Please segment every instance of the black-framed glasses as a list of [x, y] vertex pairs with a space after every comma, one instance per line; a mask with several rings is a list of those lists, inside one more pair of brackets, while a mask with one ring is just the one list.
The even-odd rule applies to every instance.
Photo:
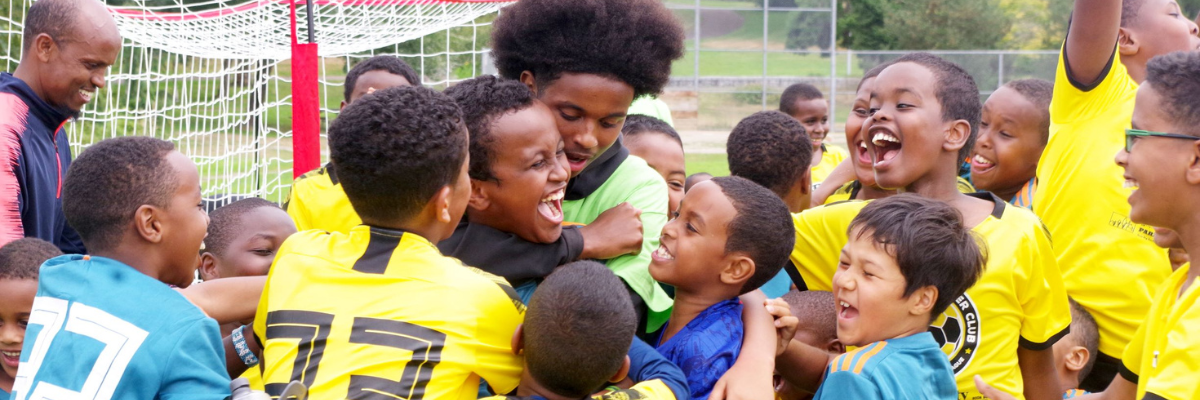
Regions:
[[1136, 138], [1143, 137], [1159, 137], [1180, 139], [1193, 140], [1193, 141], [1200, 140], [1200, 137], [1180, 134], [1167, 133], [1133, 129], [1126, 129], [1125, 151], [1130, 152]]

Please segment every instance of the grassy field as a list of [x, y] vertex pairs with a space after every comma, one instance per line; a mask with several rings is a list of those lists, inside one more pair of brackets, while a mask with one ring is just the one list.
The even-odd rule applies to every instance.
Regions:
[[726, 154], [687, 154], [685, 157], [686, 169], [688, 176], [701, 172], [706, 172], [715, 176], [724, 176], [729, 175], [727, 159]]

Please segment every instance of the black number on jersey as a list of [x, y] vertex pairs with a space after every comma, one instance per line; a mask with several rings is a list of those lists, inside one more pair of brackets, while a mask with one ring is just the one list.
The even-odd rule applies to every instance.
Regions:
[[[299, 380], [307, 387], [312, 387], [315, 379], [334, 317], [334, 315], [325, 313], [307, 311], [287, 310], [268, 312], [266, 325], [267, 329], [265, 336], [268, 340], [275, 339], [299, 339], [296, 357], [293, 368], [293, 380]], [[279, 397], [288, 383], [267, 383], [264, 388], [273, 397]]]
[[[433, 369], [440, 361], [446, 338], [444, 333], [402, 321], [371, 318], [354, 318], [349, 342], [382, 346], [411, 351], [412, 355], [404, 364], [398, 380], [362, 375], [351, 375], [346, 398], [356, 400], [396, 399], [419, 400], [423, 398], [426, 387], [431, 379]], [[298, 339], [297, 354], [292, 371], [292, 380], [299, 380], [308, 387], [313, 387], [334, 318], [333, 314], [305, 311], [281, 310], [268, 313], [266, 340], [285, 339]], [[273, 397], [279, 397], [287, 383], [269, 383], [264, 386], [267, 393]]]
[[394, 400], [397, 396], [410, 400], [422, 399], [426, 388], [431, 378], [433, 369], [440, 361], [446, 338], [444, 333], [402, 321], [359, 317], [354, 319], [349, 342], [354, 343], [370, 344], [396, 348], [411, 351], [412, 357], [405, 363], [399, 380], [391, 380], [384, 378], [360, 375], [351, 375], [347, 398], [358, 400]]

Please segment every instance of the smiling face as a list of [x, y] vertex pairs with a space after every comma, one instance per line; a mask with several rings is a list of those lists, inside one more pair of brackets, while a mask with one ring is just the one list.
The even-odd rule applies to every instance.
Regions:
[[36, 85], [32, 84], [40, 97], [48, 103], [76, 115], [94, 97], [96, 90], [104, 87], [109, 66], [115, 63], [121, 48], [121, 38], [111, 17], [100, 2], [79, 2], [76, 22], [73, 28], [56, 40], [50, 39], [48, 35], [38, 37], [34, 42], [27, 57], [34, 57], [38, 60]]
[[651, 132], [646, 132], [626, 139], [626, 144], [630, 153], [643, 159], [664, 178], [667, 184], [669, 199], [669, 215], [673, 215], [677, 211], [684, 195], [684, 188], [686, 179], [685, 160], [683, 149], [680, 144], [667, 135]]
[[[0, 279], [0, 365], [7, 376], [7, 381], [10, 386], [12, 379], [16, 376], [26, 328], [39, 282], [35, 279]], [[0, 375], [0, 381], [4, 381], [6, 377]]]
[[182, 287], [190, 286], [199, 263], [199, 250], [207, 232], [208, 216], [203, 207], [197, 167], [188, 157], [177, 151], [172, 151], [165, 156], [168, 165], [175, 171], [174, 178], [178, 185], [162, 214], [163, 235], [161, 244], [169, 256], [167, 268], [163, 269], [159, 278], [162, 282]]
[[532, 106], [499, 117], [491, 124], [491, 142], [487, 144], [491, 151], [490, 169], [496, 181], [471, 180], [484, 201], [473, 199], [470, 219], [502, 231], [515, 234], [527, 241], [538, 243], [551, 243], [559, 239], [562, 229], [562, 201], [568, 177], [562, 139], [555, 126], [554, 116], [544, 104], [534, 101]]
[[689, 191], [682, 202], [677, 216], [664, 226], [660, 240], [660, 248], [653, 253], [649, 270], [654, 280], [674, 286], [677, 290], [704, 293], [704, 288], [720, 285], [722, 267], [729, 257], [725, 251], [729, 225], [737, 213], [732, 203], [715, 182], [707, 181], [698, 184]]
[[231, 239], [219, 256], [214, 256], [214, 269], [205, 268], [201, 271], [205, 281], [212, 279], [247, 276], [266, 276], [273, 262], [277, 251], [284, 241], [298, 230], [288, 214], [281, 209], [273, 207], [258, 207], [243, 214], [240, 219], [238, 234]]
[[629, 107], [635, 97], [633, 87], [621, 81], [593, 74], [579, 73], [563, 73], [560, 77], [544, 87], [538, 87], [532, 75], [527, 72], [521, 75], [521, 81], [532, 88], [539, 99], [549, 107], [555, 117], [558, 130], [565, 144], [565, 150], [571, 177], [575, 177], [594, 159], [610, 147], [618, 138]]
[[941, 104], [936, 96], [937, 80], [935, 74], [927, 68], [915, 63], [901, 62], [884, 69], [877, 78], [870, 102], [873, 115], [865, 123], [863, 128], [868, 149], [872, 159], [877, 186], [887, 189], [900, 189], [907, 188], [926, 178], [937, 168], [957, 168], [958, 162], [946, 158], [957, 159], [958, 148], [949, 148], [946, 138], [952, 123], [943, 121]]
[[1145, 0], [1142, 4], [1136, 19], [1123, 29], [1128, 31], [1138, 45], [1138, 55], [1148, 61], [1152, 57], [1177, 51], [1188, 51], [1200, 49], [1200, 37], [1197, 37], [1198, 31], [1197, 25], [1183, 14], [1177, 2], [1173, 0]]
[[846, 138], [855, 173], [858, 180], [863, 186], [876, 186], [871, 156], [867, 149], [862, 133], [865, 122], [870, 118], [870, 95], [873, 90], [876, 77], [863, 79], [856, 94], [852, 109], [847, 118], [845, 129]]
[[837, 339], [846, 346], [861, 346], [883, 340], [906, 336], [915, 328], [919, 331], [922, 327], [928, 325], [928, 314], [914, 316], [912, 312], [918, 299], [917, 295], [904, 296], [906, 281], [894, 256], [876, 242], [870, 233], [862, 234], [861, 228], [852, 231], [840, 257], [838, 268], [833, 277], [833, 292], [836, 300], [837, 322]]
[[979, 134], [971, 161], [971, 179], [977, 189], [996, 193], [1007, 200], [1034, 177], [1038, 160], [1045, 145], [1044, 139], [1047, 133], [1043, 131], [1044, 114], [1031, 102], [1019, 93], [1008, 87], [1001, 87], [990, 96], [983, 106]]
[[793, 108], [795, 113], [789, 115], [801, 123], [812, 141], [813, 149], [818, 150], [824, 140], [830, 129], [829, 120], [829, 108], [827, 100], [820, 98], [815, 99], [803, 100], [797, 100]]
[[[1178, 224], [1185, 219], [1177, 214], [1178, 207], [1174, 203], [1178, 202], [1180, 188], [1191, 187], [1185, 178], [1187, 168], [1194, 158], [1194, 153], [1198, 142], [1172, 138], [1152, 137], [1135, 138], [1130, 153], [1122, 150], [1117, 153], [1116, 162], [1123, 167], [1126, 187], [1134, 189], [1127, 199], [1131, 206], [1130, 219], [1134, 222], [1178, 231]], [[1132, 125], [1134, 129], [1168, 133], [1182, 132], [1166, 116], [1160, 95], [1153, 85], [1147, 84], [1139, 87], [1133, 114]]]

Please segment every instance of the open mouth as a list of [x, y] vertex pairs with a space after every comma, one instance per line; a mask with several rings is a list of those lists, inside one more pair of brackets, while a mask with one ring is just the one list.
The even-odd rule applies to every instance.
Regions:
[[1127, 189], [1131, 189], [1136, 190], [1139, 186], [1138, 182], [1134, 179], [1128, 176], [1124, 176], [1124, 182], [1123, 187]]
[[591, 154], [572, 152], [566, 152], [566, 156], [572, 175], [582, 171], [592, 157]]
[[2, 358], [4, 364], [10, 367], [15, 369], [19, 366], [19, 362], [21, 351], [2, 351], [0, 354], [0, 358]]
[[972, 174], [980, 174], [985, 173], [996, 167], [996, 163], [982, 156], [983, 155], [976, 154], [971, 158], [970, 162], [971, 166]]
[[878, 166], [891, 160], [898, 156], [902, 148], [901, 140], [896, 135], [885, 128], [871, 129], [871, 143], [874, 148], [874, 165]]
[[674, 255], [670, 251], [665, 245], [660, 244], [660, 247], [651, 254], [654, 261], [661, 261], [659, 262], [667, 261], [671, 261], [675, 259]]
[[866, 166], [872, 165], [872, 162], [870, 153], [865, 141], [859, 140], [856, 141], [854, 146], [852, 146], [856, 152], [855, 156], [859, 164]]
[[555, 224], [561, 224], [563, 219], [562, 202], [565, 193], [565, 189], [558, 189], [541, 199], [537, 207], [538, 212], [542, 217]]
[[858, 313], [857, 308], [851, 305], [847, 302], [843, 300], [839, 300], [837, 312], [838, 318], [843, 320], [852, 318], [857, 317]]
[[89, 103], [92, 98], [94, 94], [94, 91], [90, 91], [85, 89], [80, 89], [79, 94], [81, 98], [83, 103]]

